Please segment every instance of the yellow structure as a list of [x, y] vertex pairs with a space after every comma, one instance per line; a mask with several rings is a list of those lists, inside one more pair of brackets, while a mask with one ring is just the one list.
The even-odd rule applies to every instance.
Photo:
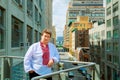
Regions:
[[91, 28], [92, 28], [92, 22], [89, 22], [89, 17], [87, 16], [78, 16], [77, 19], [77, 21], [71, 24], [69, 31], [69, 51], [72, 55], [74, 51], [72, 51], [72, 42], [73, 44], [72, 37], [72, 32], [74, 29], [81, 30], [87, 30]]

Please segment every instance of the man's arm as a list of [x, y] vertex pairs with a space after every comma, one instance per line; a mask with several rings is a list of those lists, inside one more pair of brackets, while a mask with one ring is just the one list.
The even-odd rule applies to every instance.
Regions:
[[32, 63], [31, 59], [32, 60], [33, 47], [31, 45], [30, 47], [26, 53], [24, 57], [24, 68], [25, 72], [28, 72], [33, 70], [31, 65], [32, 65], [31, 61]]

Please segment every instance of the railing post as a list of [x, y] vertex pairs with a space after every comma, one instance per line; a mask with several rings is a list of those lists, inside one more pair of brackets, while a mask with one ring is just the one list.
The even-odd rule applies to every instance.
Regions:
[[4, 80], [4, 57], [2, 57], [1, 60], [1, 80]]
[[99, 65], [95, 64], [93, 70], [93, 80], [100, 80], [100, 70]]
[[8, 79], [6, 80], [10, 79], [11, 73], [11, 67], [12, 59], [9, 59], [5, 57], [2, 57], [1, 60], [2, 61], [1, 64], [1, 80], [5, 80]]
[[9, 77], [10, 75], [10, 80], [13, 80], [11, 78], [13, 73], [12, 72], [12, 68], [13, 62], [13, 58], [9, 57], [11, 58], [8, 58], [9, 68], [10, 68], [10, 72]]
[[95, 66], [94, 64], [93, 71], [93, 80], [95, 80]]

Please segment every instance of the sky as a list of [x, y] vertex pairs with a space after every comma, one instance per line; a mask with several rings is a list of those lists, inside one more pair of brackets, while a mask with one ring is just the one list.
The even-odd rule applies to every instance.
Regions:
[[66, 21], [66, 14], [68, 3], [70, 0], [53, 0], [53, 26], [57, 27], [56, 28], [56, 36], [58, 37], [59, 36], [63, 36], [63, 32]]

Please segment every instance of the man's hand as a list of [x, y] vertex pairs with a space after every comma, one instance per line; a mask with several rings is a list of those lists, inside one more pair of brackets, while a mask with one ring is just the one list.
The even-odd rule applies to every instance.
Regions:
[[53, 63], [54, 65], [54, 60], [53, 59], [49, 60], [49, 61], [47, 65], [48, 67], [52, 67]]

